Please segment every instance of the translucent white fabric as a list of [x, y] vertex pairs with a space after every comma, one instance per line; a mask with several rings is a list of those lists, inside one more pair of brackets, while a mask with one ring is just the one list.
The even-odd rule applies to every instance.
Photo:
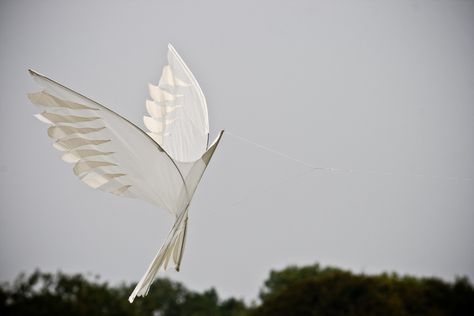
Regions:
[[145, 296], [160, 267], [167, 268], [170, 260], [173, 261], [175, 269], [179, 270], [185, 243], [189, 205], [199, 182], [223, 134], [223, 130], [211, 146], [207, 146], [209, 129], [207, 107], [203, 94], [194, 77], [172, 46], [170, 44], [168, 54], [169, 65], [165, 66], [158, 86], [150, 86], [150, 91], [153, 101], [146, 101], [146, 108], [151, 117], [145, 117], [145, 124], [151, 132], [147, 133], [123, 117], [92, 100], [30, 69], [30, 74], [42, 87], [43, 91], [27, 94], [31, 102], [39, 107], [40, 113], [35, 115], [38, 119], [49, 125], [48, 135], [53, 141], [53, 147], [62, 152], [62, 159], [66, 162], [73, 164], [73, 172], [79, 179], [90, 187], [121, 196], [142, 199], [167, 210], [175, 216], [175, 223], [165, 242], [131, 295], [128, 301], [133, 302], [135, 296]]
[[149, 135], [167, 151], [176, 161], [187, 162], [197, 161], [207, 149], [209, 129], [207, 105], [204, 95], [193, 75], [171, 44], [168, 44], [168, 65], [164, 66], [158, 86], [149, 83], [149, 92], [152, 100], [146, 100], [146, 106], [149, 116], [144, 116], [144, 122], [149, 131]]

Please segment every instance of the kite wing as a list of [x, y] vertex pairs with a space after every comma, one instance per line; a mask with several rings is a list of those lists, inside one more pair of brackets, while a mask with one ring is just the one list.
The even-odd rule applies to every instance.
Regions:
[[175, 215], [175, 223], [167, 238], [129, 298], [130, 303], [138, 296], [146, 296], [156, 274], [161, 267], [166, 269], [170, 260], [174, 262], [175, 270], [179, 270], [185, 244], [189, 206], [193, 195], [208, 164], [223, 134], [223, 130], [212, 145], [208, 147], [209, 127], [206, 101], [197, 81], [172, 46], [168, 45], [168, 64], [164, 68], [158, 86], [149, 85], [150, 94], [153, 100], [145, 102], [149, 116], [144, 116], [144, 122], [150, 133], [145, 132], [118, 114], [90, 99], [44, 76], [30, 70], [30, 74], [43, 87], [42, 91], [29, 94], [29, 99], [42, 110], [36, 117], [49, 125], [48, 134], [53, 140], [53, 147], [63, 152], [62, 160], [74, 164], [73, 171], [83, 182], [92, 187], [121, 196], [139, 198], [165, 208]]
[[168, 44], [168, 63], [163, 69], [158, 86], [149, 84], [149, 92], [152, 100], [146, 100], [146, 106], [149, 116], [144, 116], [144, 122], [152, 138], [165, 149], [174, 160], [182, 162], [192, 162], [198, 160], [207, 151], [209, 132], [208, 112], [205, 97], [194, 76], [171, 44]]
[[40, 108], [41, 112], [35, 115], [38, 119], [50, 125], [48, 129], [48, 135], [53, 141], [53, 147], [63, 152], [62, 159], [67, 162], [73, 164], [73, 171], [82, 181], [91, 187], [122, 196], [142, 199], [168, 210], [176, 216], [185, 209], [190, 199], [183, 176], [176, 165], [163, 148], [139, 128], [124, 118], [109, 109], [86, 97], [30, 69], [31, 76], [43, 87], [42, 91], [28, 94], [29, 100]]

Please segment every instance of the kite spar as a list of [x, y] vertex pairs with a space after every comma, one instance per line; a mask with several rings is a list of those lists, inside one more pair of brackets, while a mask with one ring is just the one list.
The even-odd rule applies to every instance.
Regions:
[[147, 116], [144, 116], [144, 123], [149, 132], [144, 131], [123, 117], [102, 105], [32, 70], [29, 71], [34, 80], [42, 87], [43, 91], [27, 94], [30, 101], [39, 107], [41, 112], [35, 115], [39, 120], [49, 125], [47, 134], [53, 141], [53, 147], [62, 152], [62, 159], [66, 162], [73, 164], [73, 172], [79, 179], [90, 187], [121, 196], [141, 199], [167, 210], [174, 216], [175, 222], [167, 238], [129, 298], [130, 303], [138, 296], [146, 296], [159, 268], [166, 269], [171, 262], [176, 270], [179, 271], [185, 245], [189, 206], [198, 184], [214, 153], [223, 134], [222, 130], [215, 141], [209, 146], [209, 126], [206, 100], [194, 76], [170, 43], [168, 49], [168, 63], [164, 68], [158, 85], [149, 85], [150, 100], [146, 101]]

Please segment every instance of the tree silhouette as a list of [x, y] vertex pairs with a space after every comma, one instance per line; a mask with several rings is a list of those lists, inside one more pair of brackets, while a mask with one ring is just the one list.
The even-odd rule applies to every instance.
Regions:
[[159, 284], [151, 288], [147, 297], [137, 300], [132, 304], [128, 303], [128, 297], [135, 284], [124, 284], [117, 286], [110, 286], [96, 277], [77, 274], [69, 275], [59, 272], [54, 274], [37, 271], [28, 276], [22, 274], [11, 284], [7, 283], [0, 285], [0, 315], [70, 315], [74, 316], [91, 315], [124, 315], [139, 316], [143, 315], [164, 316], [259, 316], [349, 315], [470, 315], [474, 315], [474, 289], [467, 278], [458, 278], [455, 282], [449, 283], [436, 278], [418, 278], [394, 274], [364, 275], [330, 267], [323, 268], [316, 264], [311, 266], [301, 267], [292, 266], [279, 271], [271, 271], [260, 293], [260, 302], [252, 307], [247, 306], [242, 300], [232, 298], [221, 300], [214, 288], [201, 292], [191, 291], [180, 283], [165, 279], [156, 280]]
[[385, 274], [374, 276], [353, 273], [339, 269], [331, 268], [321, 268], [318, 264], [302, 268], [290, 267], [280, 271], [272, 271], [260, 294], [261, 305], [254, 309], [250, 315], [270, 315], [274, 316], [283, 315], [377, 315], [474, 315], [474, 289], [466, 278], [457, 279], [453, 285], [436, 278], [399, 277], [395, 274]]

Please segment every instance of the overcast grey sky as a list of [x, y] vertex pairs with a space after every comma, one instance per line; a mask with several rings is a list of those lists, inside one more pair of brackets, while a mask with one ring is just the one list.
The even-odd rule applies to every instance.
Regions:
[[142, 126], [148, 82], [157, 82], [166, 59], [166, 44], [171, 41], [192, 70], [208, 99], [212, 139], [221, 128], [317, 166], [353, 169], [354, 172], [317, 171], [302, 177], [292, 177], [308, 169], [304, 166], [262, 150], [225, 134], [196, 194], [190, 212], [189, 236], [180, 273], [161, 273], [198, 290], [215, 286], [221, 295], [254, 298], [270, 269], [295, 264], [319, 263], [368, 272], [392, 271], [451, 279], [460, 274], [474, 279], [474, 207], [473, 182], [474, 172], [474, 2], [457, 0], [377, 1], [236, 1], [0, 1], [0, 136], [1, 142], [0, 171], [0, 280], [11, 280], [21, 271], [31, 272], [36, 266], [46, 271], [93, 272], [112, 282], [138, 280], [168, 233], [173, 221], [166, 212], [138, 200], [123, 199], [91, 189], [81, 183], [53, 149], [44, 125], [33, 117], [36, 111], [24, 94], [39, 89], [25, 71], [30, 67], [96, 100]]

